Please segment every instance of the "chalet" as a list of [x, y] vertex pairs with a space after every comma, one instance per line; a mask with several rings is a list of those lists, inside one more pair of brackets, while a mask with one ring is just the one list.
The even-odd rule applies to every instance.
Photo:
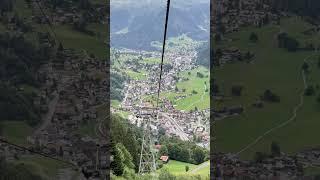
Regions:
[[161, 156], [160, 159], [163, 163], [168, 163], [169, 161], [169, 156]]

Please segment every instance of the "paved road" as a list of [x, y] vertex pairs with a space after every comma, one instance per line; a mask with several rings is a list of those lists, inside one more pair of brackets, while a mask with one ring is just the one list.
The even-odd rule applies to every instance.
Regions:
[[168, 115], [169, 114], [159, 112], [159, 114], [161, 114], [169, 120], [176, 128], [177, 133], [180, 137], [182, 140], [186, 141], [190, 140], [189, 139], [187, 135], [183, 130], [180, 125], [176, 122], [177, 121]]

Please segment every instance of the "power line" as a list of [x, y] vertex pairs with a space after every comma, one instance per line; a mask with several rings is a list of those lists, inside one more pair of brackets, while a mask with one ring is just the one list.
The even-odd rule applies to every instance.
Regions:
[[[1, 139], [0, 137], [0, 143], [4, 143], [8, 145], [13, 146], [17, 148], [31, 152], [32, 154], [36, 154], [41, 156], [45, 158], [51, 159], [62, 163], [70, 165], [74, 167], [79, 168], [79, 166], [75, 164], [68, 161], [62, 160], [58, 158], [51, 156], [47, 154], [35, 151], [34, 150], [21, 145], [16, 144], [4, 139]], [[37, 5], [42, 15], [43, 16], [44, 16], [54, 37], [55, 41], [61, 44], [62, 45], [61, 41], [58, 38], [48, 17], [44, 11], [42, 7], [39, 2], [40, 1], [42, 2], [42, 0], [37, 0], [32, 1], [35, 2]], [[41, 23], [40, 26], [42, 25]], [[47, 31], [48, 33], [48, 30]]]
[[8, 145], [16, 147], [30, 152], [34, 154], [40, 155], [40, 156], [51, 159], [57, 161], [61, 162], [62, 163], [70, 165], [77, 168], [79, 167], [75, 164], [67, 161], [66, 161], [56, 158], [40, 152], [35, 151], [29, 148], [25, 147], [21, 145], [16, 144], [0, 138], [0, 142], [3, 143], [8, 144]]
[[[151, 173], [156, 171], [156, 162], [152, 148], [153, 143], [152, 140], [150, 128], [151, 124], [151, 121], [150, 116], [147, 120], [147, 125], [143, 132], [143, 137], [141, 147], [140, 159], [139, 168], [139, 174], [150, 173], [151, 171]], [[160, 67], [160, 74], [158, 88], [158, 95], [156, 107], [157, 111], [157, 118], [159, 112], [158, 110], [159, 100], [161, 88], [161, 84], [163, 68], [164, 54], [166, 41], [169, 12], [170, 6], [170, 0], [168, 0], [167, 3], [166, 15], [164, 32], [163, 43], [162, 55]]]
[[35, 1], [41, 13], [45, 18], [49, 26], [49, 28], [54, 36], [55, 40], [61, 44], [62, 44], [60, 40], [58, 38], [53, 28], [52, 22], [51, 22], [46, 14], [43, 9], [40, 3], [38, 2], [44, 2], [41, 0], [34, 0], [34, 3]]
[[167, 6], [166, 13], [165, 26], [164, 30], [163, 43], [162, 54], [160, 68], [160, 76], [158, 84], [157, 101], [156, 107], [158, 110], [160, 95], [161, 87], [162, 75], [163, 69], [164, 55], [166, 42], [167, 32], [168, 21], [170, 5], [170, 0], [167, 0]]

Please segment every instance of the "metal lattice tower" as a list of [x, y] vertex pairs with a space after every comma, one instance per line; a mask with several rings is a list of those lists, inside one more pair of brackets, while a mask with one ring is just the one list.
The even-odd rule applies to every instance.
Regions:
[[150, 116], [146, 118], [147, 122], [144, 128], [143, 139], [141, 147], [140, 161], [139, 166], [139, 174], [151, 173], [156, 171], [156, 166], [154, 153], [153, 146], [152, 146], [154, 143], [152, 139], [151, 128], [151, 116]]
[[167, 4], [166, 15], [164, 32], [163, 41], [162, 54], [160, 67], [160, 71], [158, 85], [157, 98], [156, 109], [156, 113], [153, 109], [152, 112], [142, 113], [141, 112], [142, 109], [140, 107], [140, 118], [143, 113], [143, 117], [146, 121], [146, 125], [142, 128], [144, 128], [143, 139], [141, 147], [140, 161], [139, 166], [139, 174], [150, 173], [152, 173], [156, 171], [156, 163], [154, 155], [154, 144], [152, 139], [151, 124], [151, 120], [156, 117], [156, 120], [158, 120], [159, 103], [161, 87], [162, 74], [163, 70], [164, 54], [166, 42], [167, 30], [169, 13], [170, 5], [170, 0], [167, 0]]

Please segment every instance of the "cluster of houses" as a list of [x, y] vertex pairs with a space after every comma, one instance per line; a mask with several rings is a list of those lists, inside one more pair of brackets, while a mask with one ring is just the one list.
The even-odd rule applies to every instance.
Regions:
[[[38, 127], [36, 127], [32, 135], [27, 137], [28, 148], [41, 153], [64, 160], [77, 165], [79, 168], [86, 169], [87, 172], [94, 172], [107, 169], [109, 160], [108, 153], [109, 146], [100, 130], [103, 123], [103, 117], [98, 115], [97, 108], [103, 106], [107, 99], [107, 82], [105, 76], [107, 66], [104, 61], [95, 58], [84, 53], [76, 52], [72, 50], [66, 49], [57, 53], [57, 57], [45, 65], [44, 63], [38, 72], [38, 81], [41, 85], [40, 92], [34, 99], [34, 105], [41, 110], [42, 120]], [[4, 154], [8, 161], [16, 159], [20, 156], [32, 154], [32, 153], [13, 146], [2, 143], [0, 146], [0, 155]], [[90, 124], [96, 124], [96, 136], [86, 134], [79, 131], [80, 127], [87, 126]]]
[[243, 113], [244, 111], [244, 107], [240, 106], [233, 106], [229, 107], [225, 107], [218, 109], [212, 109], [211, 114], [212, 112], [212, 118], [213, 116], [214, 120], [220, 120], [225, 118], [228, 117], [236, 115], [239, 115]]
[[[46, 12], [52, 7], [47, 7], [46, 5], [51, 3], [46, 3], [45, 1], [33, 2], [35, 1], [31, 2], [30, 3], [31, 8], [32, 6], [33, 14], [32, 19], [36, 22], [40, 24], [44, 24], [48, 23], [48, 19], [51, 23], [56, 24], [67, 24], [72, 25], [76, 22], [77, 22], [82, 18], [86, 17], [85, 18], [86, 23], [100, 23], [105, 24], [108, 22], [107, 5], [99, 4], [90, 4], [91, 7], [87, 9], [82, 9], [77, 5], [73, 2], [68, 2], [71, 4], [66, 5], [63, 7], [56, 6], [54, 10], [52, 9], [50, 13], [50, 17], [47, 16], [49, 15], [44, 16], [42, 12], [44, 8], [45, 10], [46, 8]], [[86, 12], [84, 17], [84, 12]]]
[[[172, 101], [162, 97], [161, 100], [158, 119], [154, 119], [151, 126], [152, 132], [156, 135], [161, 127], [167, 135], [178, 137], [183, 140], [192, 140], [195, 135], [199, 141], [199, 145], [209, 148], [209, 142], [210, 136], [209, 131], [209, 110], [198, 111], [185, 111], [177, 110], [172, 103]], [[155, 112], [149, 107], [155, 106], [156, 96], [158, 88], [159, 72], [159, 64], [157, 63], [152, 64], [137, 60], [133, 58], [125, 61], [136, 61], [133, 63], [124, 63], [129, 65], [125, 68], [133, 69], [135, 68], [142, 69], [148, 73], [147, 79], [139, 80], [130, 79], [126, 84], [124, 90], [125, 95], [120, 107], [118, 109], [114, 108], [112, 112], [123, 111], [131, 112], [128, 118], [131, 123], [140, 126], [144, 126], [144, 119], [139, 115], [144, 114], [148, 114], [148, 109], [150, 114]], [[170, 52], [166, 54], [167, 65], [170, 66], [163, 75], [162, 78], [161, 92], [166, 92], [175, 91], [176, 83], [182, 79], [176, 75], [180, 72], [191, 70], [196, 67], [195, 62], [195, 58], [198, 54], [194, 51], [186, 51], [183, 50], [175, 52]], [[122, 55], [129, 54], [132, 56], [140, 56], [152, 58], [160, 58], [159, 53], [151, 52], [138, 52], [131, 50], [120, 50]], [[186, 97], [181, 94], [180, 99]], [[179, 89], [177, 93], [181, 93]], [[150, 97], [154, 94], [154, 98]]]
[[32, 136], [28, 137], [29, 143], [38, 148], [39, 151], [52, 156], [59, 156], [65, 160], [76, 163], [79, 167], [83, 167], [94, 170], [96, 163], [96, 152], [98, 151], [100, 160], [98, 163], [101, 168], [107, 168], [107, 146], [106, 142], [100, 139], [87, 136], [78, 132], [80, 126], [91, 124], [99, 124], [100, 117], [98, 117], [97, 108], [103, 105], [106, 100], [106, 79], [104, 78], [106, 70], [106, 63], [93, 57], [86, 55], [81, 55], [71, 50], [65, 50], [59, 53], [57, 57], [50, 63], [43, 66], [46, 67], [39, 71], [39, 76], [45, 82], [39, 97], [34, 100], [40, 106], [44, 106], [46, 110], [43, 114], [42, 125], [36, 130]]
[[228, 48], [226, 49], [221, 49], [216, 51], [215, 56], [216, 61], [218, 61], [220, 66], [221, 65], [228, 63], [232, 63], [235, 62], [240, 61], [242, 60], [244, 55], [241, 52], [238, 48]]
[[278, 23], [280, 18], [280, 14], [272, 13], [271, 8], [268, 4], [265, 3], [261, 0], [217, 0], [217, 4], [214, 8], [216, 13], [212, 13], [215, 17], [212, 18], [214, 19], [212, 29], [213, 27], [215, 31], [219, 27], [223, 27], [222, 33], [229, 33], [233, 32], [238, 31], [240, 27], [249, 25], [254, 26], [261, 26], [268, 23]]
[[213, 167], [214, 175], [217, 179], [230, 179], [234, 178], [247, 179], [306, 179], [312, 179], [312, 177], [307, 177], [304, 172], [304, 168], [318, 166], [320, 161], [320, 149], [315, 148], [302, 151], [294, 155], [289, 155], [282, 153], [278, 156], [271, 156], [263, 158], [261, 161], [241, 160], [232, 154], [215, 153], [212, 157], [216, 165]]

